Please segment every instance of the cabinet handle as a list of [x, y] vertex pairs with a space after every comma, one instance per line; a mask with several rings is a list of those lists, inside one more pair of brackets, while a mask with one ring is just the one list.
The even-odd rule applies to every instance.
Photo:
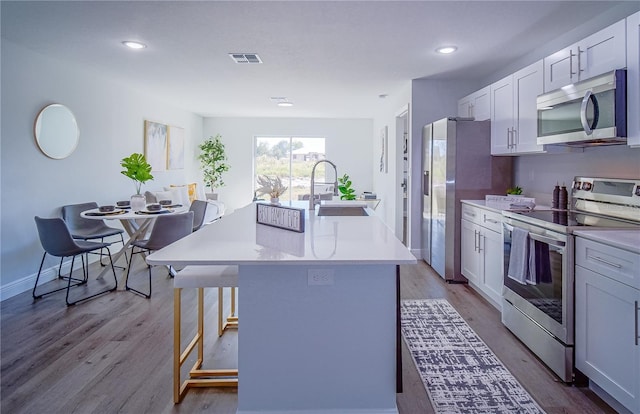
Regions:
[[570, 73], [570, 79], [572, 79], [573, 75], [576, 74], [573, 70], [573, 57], [576, 56], [573, 52], [574, 51], [570, 51], [570, 69], [569, 67]]
[[594, 260], [605, 264], [619, 269], [622, 268], [622, 264], [621, 266], [620, 264], [611, 262], [596, 256], [587, 255], [587, 257]]
[[507, 136], [506, 134], [507, 142], [507, 147], [508, 149], [511, 148], [510, 139], [510, 135], [511, 133], [510, 128], [507, 128]]
[[640, 334], [639, 329], [640, 331], [639, 325], [639, 321], [640, 305], [638, 301], [635, 301], [635, 346], [639, 345]]
[[499, 222], [497, 220], [489, 219], [487, 217], [485, 213], [483, 216], [483, 218], [484, 222], [488, 222], [496, 224]]
[[585, 52], [581, 50], [579, 46], [578, 45], [577, 52], [578, 50], [577, 57], [578, 73], [585, 71], [582, 69], [581, 60], [581, 53]]
[[474, 251], [478, 251], [478, 231], [474, 230]]
[[478, 232], [478, 253], [480, 253], [482, 251], [481, 246], [481, 237], [482, 237], [480, 232]]
[[475, 217], [476, 215], [475, 213], [471, 213], [467, 211], [465, 211], [464, 214], [471, 217]]
[[512, 130], [513, 142], [512, 146], [514, 147], [518, 145], [516, 144], [519, 144], [519, 138], [518, 129], [517, 131], [514, 127]]

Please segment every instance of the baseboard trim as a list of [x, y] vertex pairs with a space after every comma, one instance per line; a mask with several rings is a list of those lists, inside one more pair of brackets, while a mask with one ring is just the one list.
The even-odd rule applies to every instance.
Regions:
[[[1, 286], [0, 287], [0, 302], [22, 293], [32, 290], [37, 276], [37, 272]], [[58, 274], [58, 264], [42, 270], [39, 283], [42, 284], [56, 279]], [[61, 271], [63, 275], [69, 272], [71, 265], [71, 259], [63, 262]], [[74, 271], [82, 268], [82, 262], [78, 259], [75, 263]], [[89, 261], [90, 264], [95, 262], [99, 259], [97, 257]]]

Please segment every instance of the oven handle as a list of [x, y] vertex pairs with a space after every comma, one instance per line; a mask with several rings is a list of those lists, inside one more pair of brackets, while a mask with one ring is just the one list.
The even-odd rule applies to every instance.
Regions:
[[547, 237], [538, 235], [533, 233], [529, 233], [529, 237], [533, 239], [550, 245], [563, 247], [566, 246], [566, 243], [562, 241]]

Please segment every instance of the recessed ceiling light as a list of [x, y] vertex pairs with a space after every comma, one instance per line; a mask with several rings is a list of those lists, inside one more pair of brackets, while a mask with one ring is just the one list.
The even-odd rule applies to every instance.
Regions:
[[123, 41], [122, 44], [132, 49], [143, 49], [147, 47], [145, 44], [135, 41]]
[[284, 101], [277, 103], [278, 106], [283, 107], [289, 107], [293, 106], [293, 103], [289, 101]]
[[457, 48], [456, 46], [444, 46], [446, 47], [441, 47], [437, 49], [436, 50], [437, 53], [444, 54], [449, 54], [454, 52], [458, 49]]

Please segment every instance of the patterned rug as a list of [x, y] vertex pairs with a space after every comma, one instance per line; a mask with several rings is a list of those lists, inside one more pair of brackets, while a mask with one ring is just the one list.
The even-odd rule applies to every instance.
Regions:
[[402, 333], [436, 413], [545, 413], [540, 407], [504, 366], [488, 347], [466, 323], [453, 307], [444, 299], [429, 299], [427, 300], [404, 300], [401, 307], [402, 321]]

